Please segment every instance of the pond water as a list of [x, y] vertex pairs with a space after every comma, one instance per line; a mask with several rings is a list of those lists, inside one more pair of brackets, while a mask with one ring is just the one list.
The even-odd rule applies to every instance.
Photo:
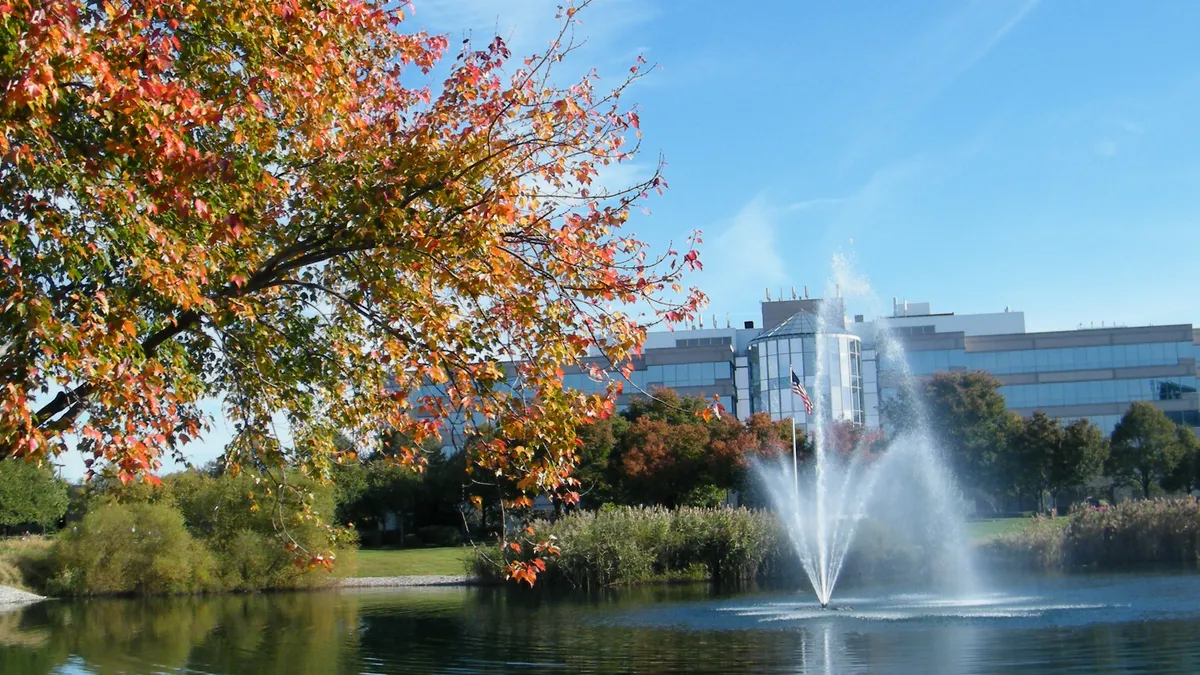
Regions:
[[0, 673], [223, 673], [616, 673], [620, 672], [980, 673], [1200, 672], [1200, 576], [1189, 574], [1054, 576], [1004, 582], [1004, 592], [985, 593], [965, 601], [927, 595], [846, 590], [829, 611], [817, 608], [811, 594], [785, 589], [722, 593], [703, 586], [662, 586], [590, 594], [523, 593], [493, 588], [398, 589], [173, 599], [54, 602], [0, 615]]

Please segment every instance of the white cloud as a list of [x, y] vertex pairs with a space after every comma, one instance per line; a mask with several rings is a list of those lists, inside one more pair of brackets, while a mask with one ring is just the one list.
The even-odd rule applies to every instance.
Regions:
[[982, 60], [1016, 28], [1037, 6], [1039, 0], [995, 0], [986, 2], [961, 3], [957, 10], [932, 25], [899, 53], [881, 54], [883, 71], [876, 90], [862, 105], [874, 113], [869, 117], [868, 128], [858, 135], [859, 139], [847, 152], [839, 165], [839, 170], [847, 170], [866, 158], [890, 138], [897, 135], [905, 125], [959, 78]]
[[815, 210], [826, 207], [835, 206], [846, 202], [851, 198], [814, 198], [790, 203], [786, 208], [787, 211], [800, 212], [806, 212]]
[[791, 279], [780, 251], [777, 233], [778, 210], [771, 208], [763, 196], [759, 195], [746, 204], [731, 220], [718, 224], [715, 236], [706, 237], [700, 252], [705, 269], [694, 280], [710, 297], [709, 313], [740, 315], [747, 313], [746, 298], [763, 297], [763, 289], [790, 285]]

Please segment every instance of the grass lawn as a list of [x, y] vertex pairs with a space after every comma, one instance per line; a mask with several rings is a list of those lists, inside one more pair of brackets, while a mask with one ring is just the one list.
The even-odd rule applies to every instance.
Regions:
[[465, 561], [472, 559], [474, 549], [470, 547], [445, 547], [439, 548], [383, 549], [360, 549], [357, 554], [357, 570], [352, 574], [356, 577], [377, 577], [419, 575], [460, 575], [466, 573]]
[[1000, 518], [972, 521], [967, 523], [967, 527], [970, 538], [975, 543], [983, 543], [1010, 533], [1019, 532], [1027, 528], [1035, 522], [1032, 518], [1024, 517], [1015, 517], [1011, 518]]

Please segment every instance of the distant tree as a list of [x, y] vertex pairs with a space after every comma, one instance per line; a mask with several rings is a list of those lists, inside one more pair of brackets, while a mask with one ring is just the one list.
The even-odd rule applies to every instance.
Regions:
[[352, 524], [361, 530], [377, 528], [389, 512], [403, 514], [411, 511], [425, 496], [422, 486], [422, 476], [410, 466], [404, 466], [378, 457], [367, 461], [340, 467], [335, 471], [336, 499], [336, 521], [340, 524]]
[[706, 484], [716, 484], [707, 468], [707, 453], [710, 437], [707, 429], [699, 424], [673, 424], [666, 420], [643, 416], [632, 423], [625, 440], [627, 448], [622, 457], [622, 485], [625, 499], [633, 503], [679, 505], [683, 496]]
[[1114, 429], [1111, 441], [1111, 450], [1105, 472], [1118, 484], [1140, 487], [1145, 498], [1150, 497], [1150, 487], [1172, 473], [1181, 461], [1184, 451], [1179, 444], [1174, 424], [1163, 411], [1149, 402], [1139, 401], [1133, 403]]
[[19, 459], [0, 460], [0, 525], [4, 528], [27, 525], [47, 526], [56, 522], [65, 514], [69, 501], [67, 484], [56, 477], [49, 466]]
[[839, 420], [827, 426], [825, 432], [827, 447], [842, 457], [848, 458], [857, 453], [869, 456], [876, 455], [883, 451], [887, 441], [887, 436], [881, 431], [847, 421]]
[[1109, 454], [1109, 445], [1101, 430], [1087, 419], [1081, 419], [1070, 423], [1063, 429], [1061, 441], [1052, 457], [1048, 467], [1046, 485], [1051, 494], [1054, 507], [1057, 508], [1060, 494], [1065, 491], [1079, 488], [1100, 473]]
[[667, 422], [678, 425], [686, 425], [696, 423], [701, 413], [711, 405], [703, 398], [695, 396], [682, 396], [672, 389], [657, 387], [651, 390], [651, 397], [638, 397], [631, 401], [623, 416], [631, 422], [635, 422], [644, 417]]
[[[625, 414], [629, 426], [619, 435], [610, 462], [615, 497], [627, 503], [675, 505], [711, 505], [722, 500], [729, 489], [745, 490], [752, 485], [748, 473], [752, 460], [778, 457], [791, 451], [791, 422], [774, 422], [765, 414], [754, 415], [744, 423], [729, 415], [705, 419], [695, 413], [708, 405], [702, 397], [680, 396], [672, 390], [656, 390], [654, 400], [635, 400]], [[802, 433], [798, 439], [801, 452], [806, 448]]]
[[578, 479], [582, 506], [593, 508], [613, 500], [616, 480], [612, 463], [613, 458], [619, 455], [618, 446], [630, 426], [625, 416], [615, 415], [578, 428], [577, 435], [581, 443], [577, 454], [578, 462], [574, 475]]
[[[437, 439], [428, 439], [412, 450], [410, 439], [397, 435], [390, 438], [377, 449], [364, 454], [348, 453], [352, 459], [336, 467], [333, 476], [336, 487], [336, 523], [353, 524], [364, 536], [364, 541], [369, 541], [367, 533], [378, 529], [390, 513], [398, 515], [401, 536], [411, 524], [413, 529], [431, 525], [457, 527], [463, 526], [461, 506], [466, 500], [463, 490], [466, 477], [464, 454], [460, 451], [446, 454]], [[419, 471], [401, 459], [407, 453], [419, 452], [425, 459], [423, 470]]]
[[1021, 421], [1010, 438], [1010, 453], [1006, 461], [1010, 464], [1009, 474], [1018, 495], [1029, 495], [1034, 497], [1039, 511], [1043, 510], [1043, 495], [1049, 486], [1051, 468], [1056, 456], [1060, 454], [1064, 431], [1058, 420], [1039, 411]]
[[902, 386], [894, 389], [889, 389], [886, 397], [880, 403], [880, 413], [887, 431], [894, 436], [913, 430], [921, 423], [921, 408], [925, 386]]
[[463, 451], [446, 452], [440, 451], [430, 456], [426, 468], [421, 477], [422, 495], [415, 505], [414, 514], [418, 525], [463, 526], [462, 507], [467, 502], [466, 485], [466, 455]]
[[1176, 441], [1181, 452], [1180, 460], [1173, 471], [1163, 478], [1162, 485], [1167, 492], [1181, 492], [1189, 494], [1200, 486], [1200, 443], [1191, 427], [1186, 425], [1177, 425], [1176, 430]]
[[[744, 423], [747, 431], [751, 434], [755, 442], [756, 454], [763, 459], [772, 459], [790, 454], [792, 445], [793, 422], [789, 420], [773, 421], [768, 413], [760, 412], [751, 415]], [[805, 453], [807, 446], [807, 440], [803, 430], [795, 429], [798, 452]]]
[[911, 391], [903, 386], [881, 408], [892, 434], [901, 434], [916, 427], [922, 419], [920, 412], [923, 407], [930, 428], [947, 453], [956, 476], [961, 485], [990, 500], [1010, 488], [1011, 482], [1005, 474], [1004, 463], [1012, 427], [1019, 421], [1007, 410], [1005, 398], [999, 393], [1000, 382], [992, 376], [980, 371], [967, 372], [937, 373], [927, 382]]

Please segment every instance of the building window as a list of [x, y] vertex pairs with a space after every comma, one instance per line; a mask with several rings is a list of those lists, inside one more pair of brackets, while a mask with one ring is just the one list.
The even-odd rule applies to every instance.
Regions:
[[732, 337], [726, 336], [722, 337], [698, 338], [676, 339], [676, 348], [685, 347], [716, 346], [727, 346], [732, 345]]

